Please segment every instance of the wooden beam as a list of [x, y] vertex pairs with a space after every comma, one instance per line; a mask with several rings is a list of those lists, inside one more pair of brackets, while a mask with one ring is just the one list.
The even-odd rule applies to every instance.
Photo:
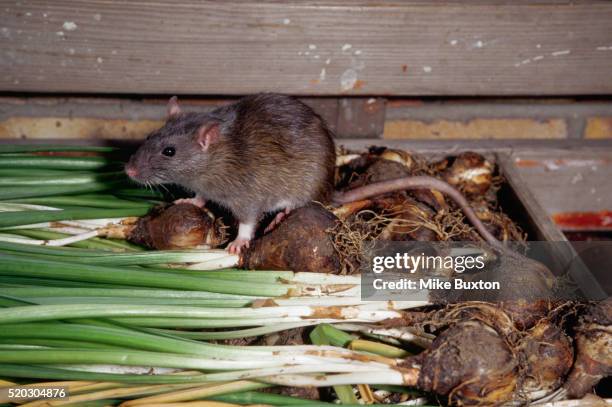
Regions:
[[270, 91], [307, 95], [521, 95], [612, 94], [612, 39], [610, 29], [612, 2], [598, 1], [456, 1], [434, 2], [412, 1], [252, 1], [248, 0], [212, 1], [182, 0], [178, 1], [31, 0], [19, 2], [3, 0], [0, 4], [0, 91], [150, 94], [204, 94], [231, 95]]
[[[533, 252], [546, 251], [550, 257], [546, 265], [552, 266], [551, 271], [561, 277], [566, 272], [582, 293], [587, 299], [603, 299], [608, 296], [597, 279], [580, 258], [562, 233], [554, 224], [533, 193], [533, 191], [517, 170], [510, 155], [499, 153], [496, 158], [500, 171], [509, 185], [512, 193], [519, 201], [526, 218], [536, 230], [538, 236], [531, 236]], [[533, 241], [537, 240], [550, 242], [546, 245]]]

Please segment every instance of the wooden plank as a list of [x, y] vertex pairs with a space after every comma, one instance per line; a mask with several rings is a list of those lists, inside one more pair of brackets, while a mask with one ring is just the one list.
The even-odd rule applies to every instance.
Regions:
[[[142, 99], [110, 97], [106, 98], [91, 97], [0, 97], [0, 139], [88, 139], [141, 140], [152, 131], [162, 126], [166, 115], [167, 98], [146, 98]], [[335, 131], [338, 112], [338, 100], [332, 98], [309, 97], [300, 99], [311, 107], [327, 121], [331, 129]], [[208, 111], [225, 104], [233, 102], [234, 98], [215, 99], [189, 98], [180, 98], [179, 102], [185, 111]]]
[[[523, 207], [527, 218], [536, 230], [537, 236], [532, 236], [530, 240], [546, 241], [551, 243], [545, 248], [549, 249], [551, 265], [558, 272], [568, 273], [583, 295], [590, 299], [602, 299], [608, 296], [594, 275], [583, 262], [565, 236], [555, 225], [549, 216], [532, 193], [528, 185], [517, 170], [510, 155], [502, 153], [497, 153], [497, 161], [500, 171]], [[565, 189], [558, 188], [566, 193]]]
[[[591, 214], [586, 218], [591, 218], [591, 225], [585, 224], [582, 230], [589, 229], [612, 230], [612, 220], [609, 215], [612, 211], [612, 196], [610, 179], [612, 179], [612, 148], [595, 151], [568, 151], [564, 152], [548, 151], [524, 151], [513, 156], [513, 160], [516, 170], [529, 186], [535, 196], [553, 218], [571, 218], [573, 214]], [[599, 213], [600, 225], [593, 224]], [[580, 230], [579, 225], [567, 228], [574, 230]], [[590, 219], [584, 219], [585, 223]]]
[[[600, 123], [612, 122], [612, 101], [571, 101], [564, 99], [516, 99], [501, 101], [497, 99], [481, 98], [474, 100], [447, 99], [436, 101], [400, 98], [347, 97], [341, 98], [317, 97], [303, 97], [300, 99], [321, 115], [339, 138], [373, 138], [381, 136], [420, 143], [424, 140], [456, 140], [452, 143], [470, 139], [479, 139], [490, 148], [498, 148], [488, 139], [512, 138], [512, 143], [527, 139], [554, 138], [562, 139], [588, 137], [588, 128], [597, 128], [598, 137], [590, 137], [595, 140], [612, 139], [612, 125], [608, 129]], [[0, 138], [105, 138], [109, 139], [142, 138], [164, 118], [167, 98], [159, 97], [136, 98], [132, 96], [114, 97], [89, 96], [69, 97], [52, 95], [31, 97], [0, 97]], [[203, 111], [234, 101], [235, 97], [216, 98], [204, 97], [181, 97], [180, 102], [186, 111]]]
[[92, 0], [46, 0], [14, 1], [2, 0], [0, 4], [0, 91], [154, 94], [245, 94], [264, 90], [306, 95], [360, 94], [367, 95], [481, 95], [612, 94], [612, 2], [598, 1], [456, 1], [437, 2], [409, 1], [400, 2], [328, 1], [207, 1], [185, 0], [171, 2]]

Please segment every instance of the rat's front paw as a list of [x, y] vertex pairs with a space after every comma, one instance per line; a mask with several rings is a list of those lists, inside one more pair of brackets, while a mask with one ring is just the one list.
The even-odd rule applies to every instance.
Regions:
[[238, 237], [233, 241], [228, 244], [227, 249], [230, 254], [240, 254], [243, 248], [245, 248], [245, 249], [250, 247], [250, 239], [242, 238]]
[[183, 204], [181, 203], [191, 204], [196, 206], [200, 208], [202, 208], [205, 206], [206, 202], [205, 200], [197, 196], [193, 198], [187, 198], [179, 199], [172, 202], [175, 204]]

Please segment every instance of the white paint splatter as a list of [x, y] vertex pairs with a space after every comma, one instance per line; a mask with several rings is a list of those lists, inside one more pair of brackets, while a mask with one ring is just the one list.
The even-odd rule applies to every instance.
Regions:
[[612, 51], [612, 46], [599, 46], [595, 49], [598, 51]]
[[536, 44], [536, 48], [539, 49], [541, 48], [541, 44]]
[[352, 48], [352, 45], [347, 43], [345, 44], [341, 47], [341, 49], [344, 53], [345, 52]]
[[538, 61], [544, 59], [544, 56], [543, 55], [539, 55], [534, 57], [533, 56], [532, 61]]
[[304, 54], [305, 55], [310, 55], [310, 52], [309, 51], [305, 51]]
[[322, 68], [320, 73], [319, 78], [320, 81], [324, 81], [326, 78], [326, 69], [324, 68]]
[[33, 15], [32, 14], [31, 12], [27, 12], [26, 11], [25, 16], [29, 17]]
[[529, 59], [526, 59], [522, 61], [521, 62], [522, 65], [529, 64], [531, 61], [531, 59], [527, 58]]
[[63, 29], [67, 31], [73, 31], [77, 29], [78, 27], [76, 23], [71, 21], [67, 21], [63, 23]]
[[101, 21], [102, 17], [100, 13], [97, 13], [93, 15], [94, 20], [97, 21]]
[[450, 41], [450, 45], [455, 46], [458, 44], [458, 40], [454, 39]]
[[308, 47], [310, 50], [316, 50], [317, 48], [318, 47], [314, 44], [309, 44]]
[[283, 19], [283, 24], [285, 25], [289, 25], [291, 22], [292, 21], [288, 18], [284, 18], [286, 19]]
[[103, 63], [103, 58], [101, 57], [97, 57], [96, 61], [100, 64]]
[[314, 55], [313, 58], [316, 59], [320, 59], [320, 55], [316, 54], [318, 55]]
[[362, 54], [362, 50], [356, 50], [353, 52], [355, 53], [353, 54], [357, 56]]
[[430, 66], [423, 66], [422, 68], [425, 73], [429, 73], [432, 72], [432, 67]]
[[70, 48], [69, 47], [68, 52], [70, 55], [74, 55], [75, 54], [75, 50], [74, 48]]
[[477, 48], [482, 48], [484, 45], [483, 41], [479, 40], [477, 41], [472, 45]]
[[329, 59], [326, 59], [325, 64], [328, 65], [331, 63], [331, 58], [327, 58]]
[[64, 32], [63, 31], [59, 31], [55, 33], [57, 34], [55, 35], [62, 37], [64, 36]]
[[571, 180], [571, 184], [575, 185], [576, 184], [584, 180], [582, 173], [577, 173]]
[[354, 69], [350, 68], [343, 72], [340, 78], [340, 82], [341, 90], [343, 91], [347, 91], [353, 88], [355, 85], [357, 81], [357, 73]]
[[561, 56], [570, 54], [572, 52], [569, 50], [564, 50], [560, 51], [556, 51], [551, 53], [552, 56]]
[[369, 105], [370, 104], [372, 104], [376, 102], [376, 99], [374, 98], [369, 98], [366, 103]]

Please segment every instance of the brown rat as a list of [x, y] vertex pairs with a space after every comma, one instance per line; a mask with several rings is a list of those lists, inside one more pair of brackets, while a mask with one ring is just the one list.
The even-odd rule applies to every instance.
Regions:
[[396, 190], [417, 189], [436, 189], [446, 194], [458, 204], [471, 222], [488, 242], [497, 246], [499, 243], [484, 226], [461, 193], [450, 185], [436, 178], [424, 176], [409, 177], [372, 184], [343, 193], [333, 193], [333, 178], [335, 163], [335, 150], [332, 134], [323, 119], [309, 107], [293, 97], [276, 94], [259, 94], [245, 97], [234, 103], [205, 113], [181, 112], [175, 96], [169, 101], [167, 122], [162, 128], [150, 134], [126, 165], [126, 172], [133, 180], [146, 185], [173, 183], [195, 192], [195, 198], [184, 200], [202, 207], [207, 199], [228, 208], [239, 221], [238, 237], [227, 246], [230, 252], [236, 253], [249, 244], [258, 223], [265, 213], [281, 211], [274, 222], [279, 222], [283, 215], [312, 201], [342, 203], [358, 200]]
[[132, 157], [126, 167], [127, 174], [133, 179], [143, 184], [175, 183], [196, 193], [196, 197], [188, 202], [202, 206], [205, 200], [211, 200], [229, 209], [239, 221], [238, 237], [228, 247], [231, 252], [237, 252], [251, 240], [257, 225], [265, 213], [281, 210], [285, 213], [313, 201], [328, 201], [332, 190], [335, 159], [335, 150], [331, 132], [324, 121], [306, 105], [292, 97], [275, 94], [258, 94], [245, 97], [233, 104], [221, 107], [207, 113], [181, 112], [176, 99], [172, 97], [168, 106], [168, 120], [162, 128], [152, 133]]

